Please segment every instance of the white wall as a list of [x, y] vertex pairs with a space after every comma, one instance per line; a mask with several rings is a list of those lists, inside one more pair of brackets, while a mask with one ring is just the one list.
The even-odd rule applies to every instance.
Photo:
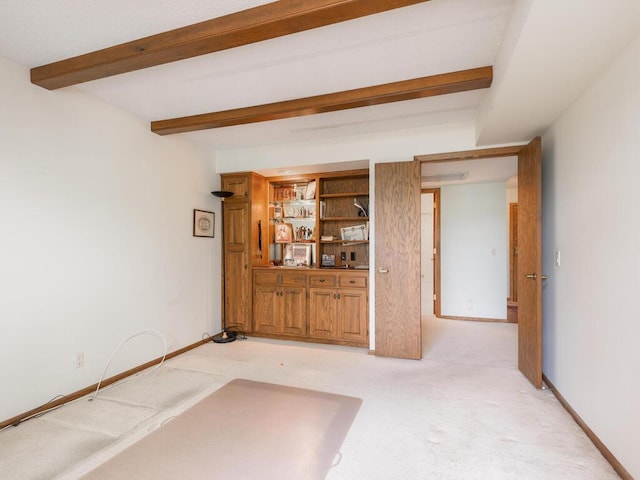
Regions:
[[505, 234], [507, 227], [505, 215], [506, 187], [505, 183], [485, 183], [442, 186], [441, 194], [441, 314], [445, 316], [453, 316], [498, 319], [506, 319], [506, 301], [508, 294], [508, 285], [506, 276], [507, 246]]
[[[550, 277], [545, 283], [543, 295], [544, 335], [543, 370], [565, 398], [632, 475], [640, 479], [640, 416], [637, 411], [640, 400], [640, 316], [638, 307], [640, 260], [638, 249], [640, 242], [640, 195], [638, 187], [640, 172], [640, 40], [639, 37], [556, 122], [543, 138], [543, 269]], [[561, 251], [561, 265], [555, 266], [555, 251]]]
[[[219, 202], [209, 193], [217, 180], [212, 159], [183, 139], [153, 135], [147, 123], [70, 88], [52, 92], [29, 84], [29, 70], [0, 58], [0, 366], [0, 421], [37, 406], [60, 394], [67, 394], [96, 382], [112, 350], [130, 335], [145, 329], [157, 329], [166, 336], [170, 352], [201, 339], [202, 333], [220, 330], [220, 233]], [[162, 355], [162, 342], [149, 334], [135, 339], [116, 359], [107, 377]], [[192, 208], [217, 211], [215, 239], [192, 238]], [[75, 352], [85, 352], [85, 366], [75, 370], [73, 362]]]

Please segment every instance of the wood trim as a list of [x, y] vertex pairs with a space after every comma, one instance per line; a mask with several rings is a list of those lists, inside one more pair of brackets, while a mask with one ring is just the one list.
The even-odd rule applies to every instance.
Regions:
[[476, 317], [470, 317], [454, 316], [442, 315], [437, 318], [454, 320], [469, 321], [481, 322], [500, 323], [512, 323], [507, 319], [486, 318]]
[[[98, 386], [97, 383], [42, 405], [11, 418], [4, 421], [0, 422], [0, 429], [10, 425], [16, 426], [25, 419], [52, 409], [90, 394], [94, 392]], [[160, 363], [162, 360], [162, 356], [155, 359], [111, 377], [102, 380], [100, 384], [101, 389], [105, 387]], [[165, 360], [172, 358], [191, 350], [211, 341], [211, 339], [202, 340], [165, 355]]]
[[519, 153], [526, 145], [514, 145], [516, 146], [498, 147], [454, 152], [433, 154], [415, 155], [414, 160], [422, 162], [450, 162], [464, 160], [484, 159], [491, 158], [513, 156], [517, 156]]
[[434, 316], [440, 318], [441, 314], [441, 257], [440, 253], [441, 237], [440, 231], [441, 227], [440, 220], [440, 188], [428, 188], [424, 189], [421, 189], [421, 194], [429, 193], [433, 194], [433, 204], [434, 210], [433, 223], [433, 246], [435, 250], [433, 268], [433, 292], [435, 296], [433, 307]]
[[441, 74], [338, 92], [254, 106], [156, 121], [151, 121], [151, 130], [160, 135], [166, 135], [261, 122], [329, 112], [448, 94], [491, 87], [493, 77], [492, 66], [478, 68]]
[[517, 278], [518, 272], [517, 259], [518, 237], [518, 219], [517, 214], [518, 202], [509, 203], [509, 252], [508, 256], [509, 266], [509, 293], [508, 302], [517, 303]]
[[30, 69], [32, 83], [51, 90], [198, 56], [337, 23], [420, 3], [429, 0], [280, 0], [195, 24], [161, 33]]
[[561, 395], [553, 384], [543, 372], [542, 379], [560, 403], [567, 411], [578, 425], [601, 453], [620, 477], [624, 480], [634, 480], [632, 476], [617, 459], [613, 454], [570, 405], [565, 398]]

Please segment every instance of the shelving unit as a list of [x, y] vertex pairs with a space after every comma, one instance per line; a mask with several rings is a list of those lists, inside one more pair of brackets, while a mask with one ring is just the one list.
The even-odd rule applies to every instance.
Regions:
[[[323, 255], [331, 257], [336, 267], [347, 267], [363, 268], [369, 264], [368, 215], [365, 216], [361, 209], [353, 203], [357, 202], [367, 213], [369, 206], [369, 174], [367, 170], [346, 172], [337, 172], [329, 176], [320, 176], [318, 200], [320, 210], [323, 214], [319, 219], [319, 234], [318, 252], [321, 264]], [[366, 226], [364, 238], [352, 239], [343, 239], [342, 233], [343, 229], [360, 226]], [[333, 240], [322, 240], [323, 237], [333, 237]]]
[[285, 264], [285, 244], [277, 243], [275, 232], [276, 225], [282, 223], [290, 225], [293, 239], [290, 243], [311, 245], [311, 264], [315, 263], [317, 249], [316, 244], [317, 221], [316, 220], [317, 204], [315, 192], [312, 198], [304, 198], [308, 193], [310, 183], [315, 181], [315, 177], [302, 177], [271, 179], [269, 187], [269, 260], [271, 264], [280, 265]]
[[[293, 242], [311, 244], [312, 252], [311, 266], [318, 268], [323, 267], [322, 255], [328, 256], [335, 268], [366, 268], [369, 262], [368, 218], [361, 210], [369, 211], [369, 170], [354, 170], [345, 172], [337, 172], [289, 177], [269, 177], [269, 262], [273, 265], [285, 265], [285, 249], [282, 243], [276, 243], [275, 232], [276, 225], [282, 223], [289, 224], [293, 232]], [[365, 232], [360, 238], [343, 239], [343, 229], [359, 227]], [[362, 209], [355, 206], [354, 201], [358, 202]]]

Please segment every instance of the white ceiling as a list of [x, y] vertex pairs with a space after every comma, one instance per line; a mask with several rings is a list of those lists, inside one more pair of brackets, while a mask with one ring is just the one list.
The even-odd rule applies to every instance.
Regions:
[[[517, 186], [518, 157], [514, 156], [507, 157], [489, 158], [478, 160], [468, 160], [441, 162], [423, 162], [421, 166], [421, 173], [422, 177], [421, 188], [435, 188], [449, 185], [464, 184], [487, 183], [491, 182], [500, 183], [506, 183], [511, 179], [516, 178], [515, 183]], [[447, 176], [454, 175], [463, 174], [463, 179], [447, 179]]]
[[[215, 150], [322, 140], [328, 138], [442, 125], [475, 122], [479, 144], [523, 142], [542, 132], [565, 109], [614, 55], [640, 33], [640, 2], [635, 0], [431, 0], [422, 4], [157, 67], [72, 86], [149, 121], [268, 103], [494, 64], [494, 84], [490, 89], [324, 114], [183, 134]], [[266, 3], [259, 0], [1, 0], [0, 5], [0, 54], [29, 68]]]

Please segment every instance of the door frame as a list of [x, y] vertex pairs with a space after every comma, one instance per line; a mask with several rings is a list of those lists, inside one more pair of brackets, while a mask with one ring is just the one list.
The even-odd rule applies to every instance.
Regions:
[[[414, 160], [421, 163], [444, 162], [450, 162], [464, 160], [480, 160], [499, 157], [516, 156], [520, 165], [522, 157], [526, 157], [532, 145], [540, 152], [540, 137], [537, 137], [529, 143], [504, 147], [499, 147], [433, 154], [415, 155]], [[541, 305], [538, 305], [537, 319], [532, 329], [533, 337], [529, 342], [531, 358], [527, 355], [523, 358], [524, 353], [520, 351], [522, 347], [521, 343], [526, 336], [518, 327], [519, 343], [519, 368], [536, 388], [541, 388], [542, 360], [542, 328]], [[541, 291], [540, 278], [538, 278], [538, 298], [541, 304]], [[519, 167], [518, 175], [522, 174]], [[536, 273], [541, 277], [541, 272]], [[540, 249], [540, 243], [536, 246]], [[438, 248], [438, 257], [440, 252]]]
[[421, 188], [421, 194], [433, 194], [433, 250], [433, 292], [434, 296], [433, 303], [433, 312], [434, 316], [439, 317], [441, 316], [441, 305], [440, 301], [441, 295], [441, 288], [440, 281], [441, 275], [440, 252], [440, 188]]

